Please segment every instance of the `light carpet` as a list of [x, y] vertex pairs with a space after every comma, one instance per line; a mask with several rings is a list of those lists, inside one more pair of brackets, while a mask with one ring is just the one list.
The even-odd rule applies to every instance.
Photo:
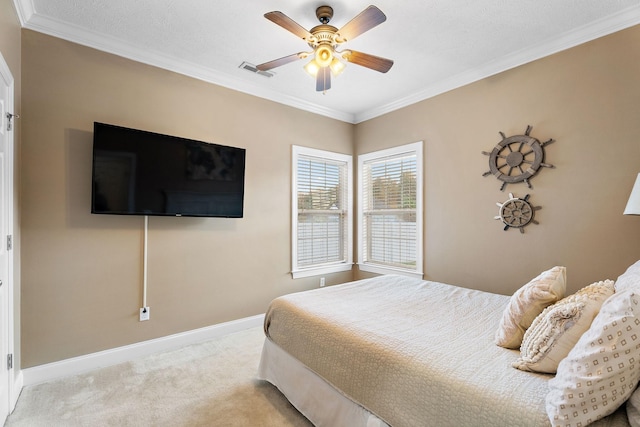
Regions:
[[291, 406], [274, 386], [255, 379], [264, 337], [261, 326], [212, 340], [78, 375], [24, 388], [15, 409], [6, 422], [5, 427], [108, 426], [281, 426], [308, 427], [312, 424]]

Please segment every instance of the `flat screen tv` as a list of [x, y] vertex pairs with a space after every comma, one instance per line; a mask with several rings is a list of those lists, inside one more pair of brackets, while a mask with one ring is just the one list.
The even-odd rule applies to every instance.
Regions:
[[94, 122], [91, 213], [96, 214], [210, 217], [242, 218], [243, 214], [245, 161], [245, 149], [237, 148], [96, 122]]

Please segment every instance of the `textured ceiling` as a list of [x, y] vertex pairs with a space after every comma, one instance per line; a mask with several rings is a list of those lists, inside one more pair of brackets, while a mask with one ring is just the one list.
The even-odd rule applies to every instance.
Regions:
[[347, 43], [343, 46], [396, 61], [389, 73], [383, 74], [349, 63], [343, 74], [333, 80], [333, 87], [325, 93], [315, 91], [315, 82], [302, 68], [307, 61], [299, 61], [274, 69], [276, 76], [269, 78], [251, 73], [239, 67], [242, 62], [257, 64], [309, 49], [305, 42], [263, 17], [266, 12], [279, 10], [307, 29], [318, 25], [314, 10], [323, 3], [332, 6], [335, 14], [330, 24], [339, 28], [372, 3], [356, 0], [318, 1], [270, 0], [221, 1], [216, 0], [13, 0], [24, 27], [292, 106], [352, 123], [357, 123], [550, 54], [640, 23], [640, 2], [636, 0], [409, 0], [403, 1], [377, 0], [374, 4], [386, 14], [387, 21]]

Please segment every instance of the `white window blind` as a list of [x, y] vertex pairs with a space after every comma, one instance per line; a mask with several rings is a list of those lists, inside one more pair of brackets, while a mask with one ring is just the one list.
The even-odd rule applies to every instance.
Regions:
[[295, 278], [327, 272], [349, 270], [352, 263], [352, 245], [351, 240], [352, 228], [351, 209], [352, 203], [351, 156], [294, 146], [293, 166], [294, 178], [292, 201], [294, 218], [292, 234], [293, 242], [292, 270]]
[[367, 154], [359, 157], [359, 179], [360, 185], [359, 198], [359, 263], [361, 269], [376, 272], [389, 272], [388, 269], [415, 273], [422, 276], [422, 157], [421, 142]]

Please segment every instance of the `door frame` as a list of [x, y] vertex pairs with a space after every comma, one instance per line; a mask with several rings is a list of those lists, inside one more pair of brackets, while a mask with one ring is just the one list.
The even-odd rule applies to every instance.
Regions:
[[[13, 355], [13, 363], [8, 376], [9, 414], [14, 409], [22, 388], [22, 374], [19, 368], [19, 362], [15, 356], [15, 312], [14, 308], [15, 288], [14, 278], [15, 248], [16, 238], [14, 226], [14, 213], [16, 205], [14, 188], [15, 180], [15, 140], [16, 116], [12, 122], [12, 130], [7, 132], [7, 145], [5, 154], [6, 160], [6, 186], [5, 201], [7, 208], [7, 232], [12, 238], [12, 249], [8, 250], [7, 281], [7, 296], [8, 302], [7, 323], [8, 327], [7, 344], [8, 353]], [[8, 86], [7, 111], [16, 114], [15, 109], [14, 89], [15, 83], [13, 76], [1, 52], [0, 53], [0, 79]], [[6, 355], [0, 355], [0, 368], [5, 369]], [[0, 244], [7, 244], [7, 236], [0, 236]], [[0, 118], [0, 123], [6, 126], [5, 118]]]

